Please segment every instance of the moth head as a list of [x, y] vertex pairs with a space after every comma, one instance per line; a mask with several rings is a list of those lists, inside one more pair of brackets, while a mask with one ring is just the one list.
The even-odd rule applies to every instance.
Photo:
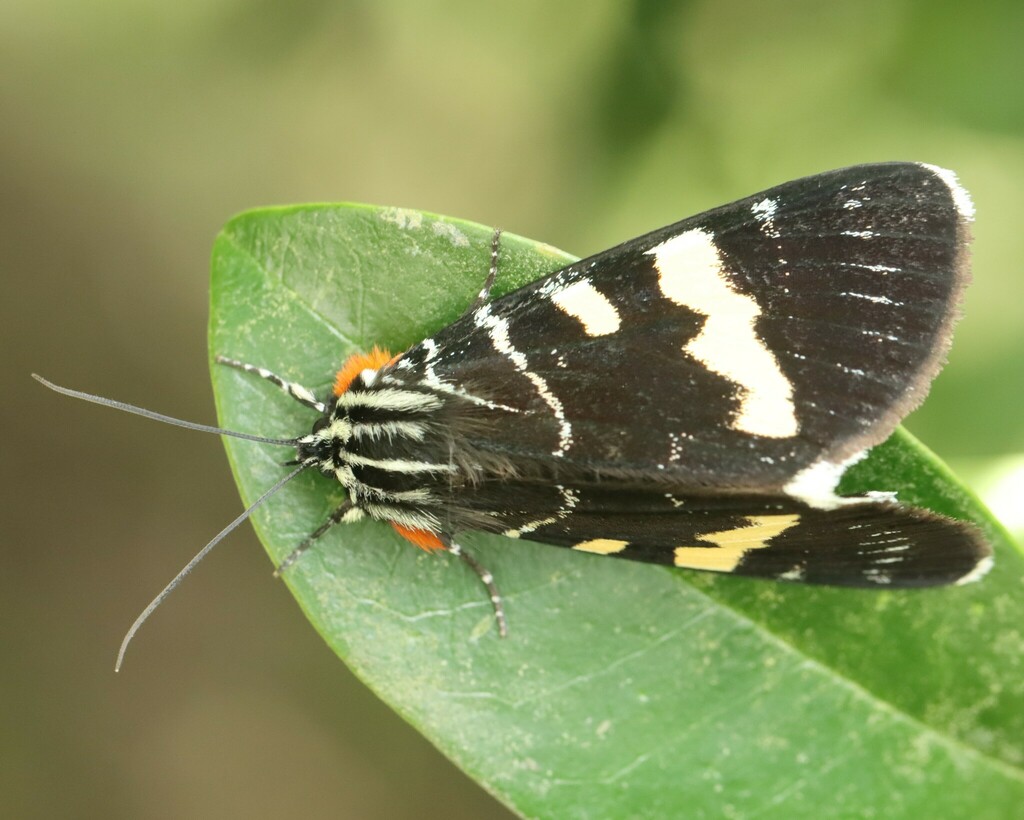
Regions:
[[324, 475], [334, 476], [341, 463], [340, 453], [351, 437], [351, 422], [335, 401], [329, 403], [324, 413], [315, 420], [310, 433], [296, 440], [296, 464], [319, 469]]

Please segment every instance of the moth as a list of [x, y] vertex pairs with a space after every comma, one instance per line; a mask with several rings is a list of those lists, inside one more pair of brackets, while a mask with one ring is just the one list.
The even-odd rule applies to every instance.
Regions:
[[[402, 352], [375, 347], [344, 362], [327, 397], [224, 352], [216, 361], [269, 381], [315, 413], [310, 432], [293, 439], [271, 439], [188, 425], [295, 448], [294, 469], [200, 553], [145, 611], [124, 640], [208, 550], [272, 493], [302, 470], [315, 470], [346, 488], [347, 498], [277, 569], [282, 572], [333, 525], [368, 518], [384, 523], [421, 549], [455, 553], [475, 569], [490, 593], [500, 634], [507, 632], [504, 609], [493, 578], [456, 541], [467, 530], [496, 533], [603, 556], [791, 582], [885, 589], [967, 583], [981, 577], [991, 564], [990, 548], [974, 526], [901, 503], [885, 486], [854, 498], [836, 494], [841, 477], [923, 400], [948, 351], [966, 283], [972, 203], [952, 172], [931, 165], [898, 162], [855, 166], [799, 179], [664, 227], [563, 268], [498, 299], [489, 299], [499, 268], [499, 232], [495, 232], [490, 269], [479, 295], [458, 320]], [[164, 416], [45, 383], [66, 393], [167, 420]]]

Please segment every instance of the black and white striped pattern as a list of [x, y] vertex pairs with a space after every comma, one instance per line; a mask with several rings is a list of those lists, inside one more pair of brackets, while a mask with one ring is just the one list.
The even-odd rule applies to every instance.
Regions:
[[[864, 497], [842, 498], [834, 491], [844, 471], [892, 433], [901, 419], [923, 399], [946, 354], [966, 281], [970, 200], [950, 172], [920, 164], [896, 163], [853, 167], [798, 180], [631, 240], [491, 302], [486, 300], [496, 261], [480, 298], [465, 315], [324, 404], [324, 415], [299, 445], [299, 459], [343, 483], [354, 508], [375, 519], [435, 534], [445, 545], [465, 529], [490, 531], [602, 555], [793, 581], [875, 587], [921, 586], [974, 580], [990, 564], [989, 549], [972, 527], [923, 510], [901, 507], [885, 486]], [[289, 393], [309, 405], [304, 389], [277, 380]]]

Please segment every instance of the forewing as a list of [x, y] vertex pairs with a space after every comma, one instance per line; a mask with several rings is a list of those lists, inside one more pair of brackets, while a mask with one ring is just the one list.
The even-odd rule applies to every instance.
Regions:
[[966, 278], [966, 245], [970, 203], [949, 172], [922, 165], [897, 163], [848, 168], [795, 181], [669, 226], [579, 262], [489, 304], [408, 351], [390, 375], [404, 382], [423, 380], [466, 398], [468, 425], [452, 420], [461, 445], [521, 464], [542, 464], [564, 476], [591, 470], [611, 478], [656, 477], [676, 487], [777, 491], [819, 467], [833, 485], [835, 468], [886, 437], [923, 398], [944, 357]]

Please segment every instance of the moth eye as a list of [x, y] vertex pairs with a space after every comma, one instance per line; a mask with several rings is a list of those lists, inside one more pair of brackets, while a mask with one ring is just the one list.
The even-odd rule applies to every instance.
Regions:
[[316, 434], [320, 432], [329, 424], [330, 420], [328, 416], [324, 415], [315, 421], [312, 427], [312, 433]]

